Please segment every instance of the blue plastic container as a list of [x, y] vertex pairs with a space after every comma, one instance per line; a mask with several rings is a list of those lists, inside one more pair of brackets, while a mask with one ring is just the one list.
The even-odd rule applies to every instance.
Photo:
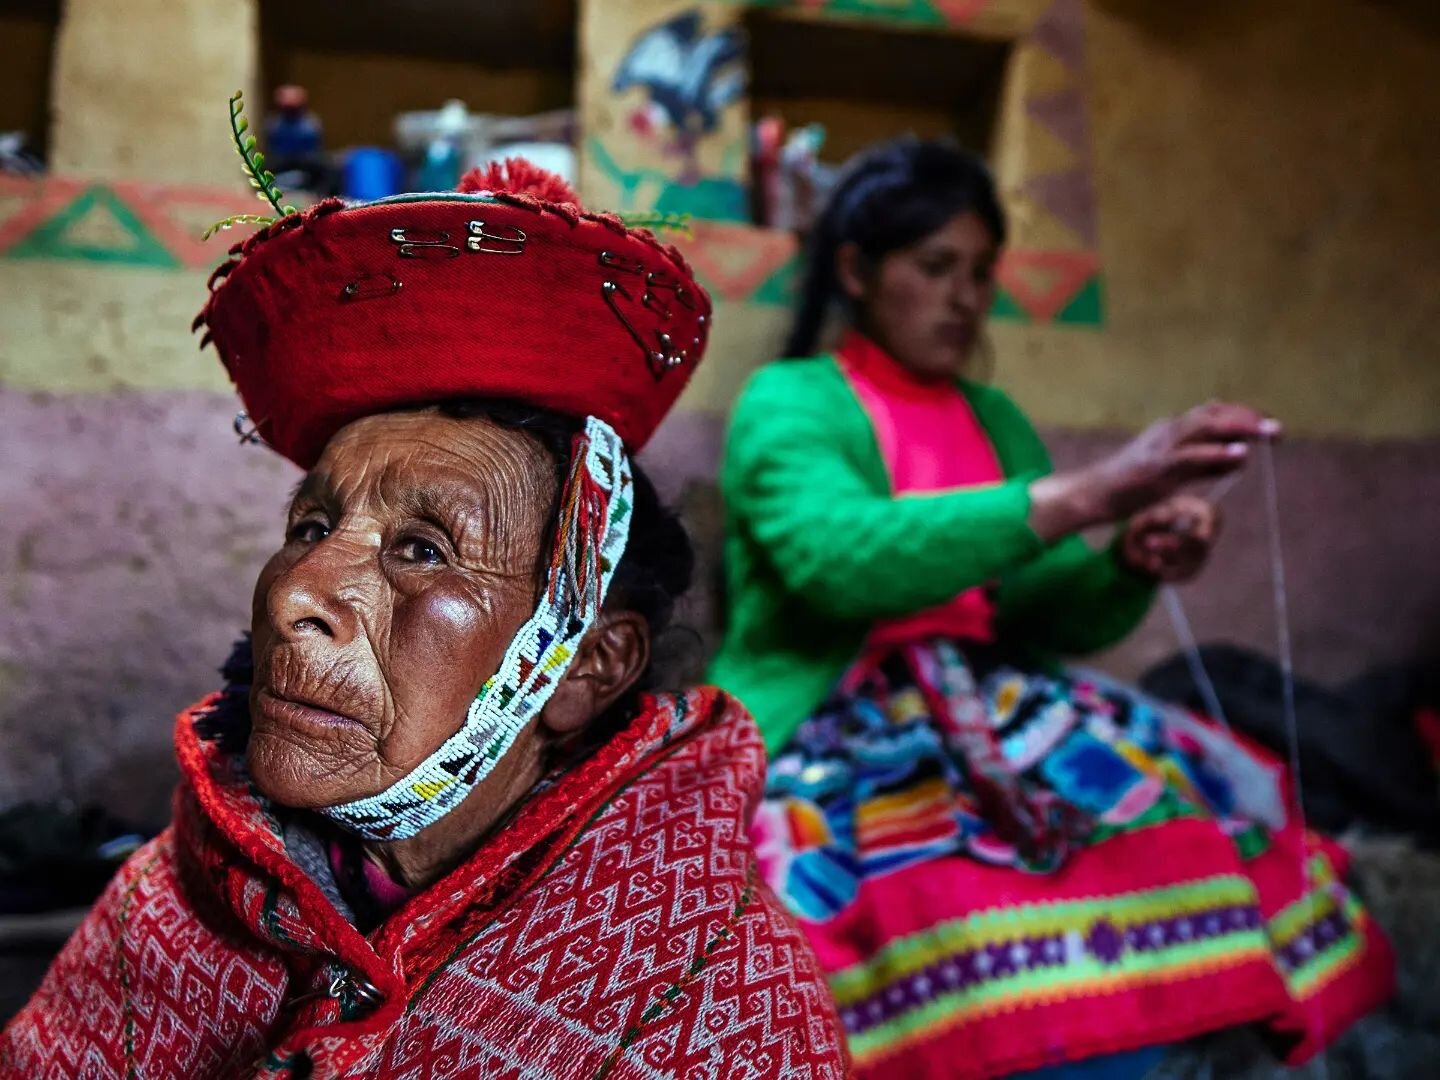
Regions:
[[342, 194], [345, 198], [360, 201], [367, 201], [382, 198], [400, 193], [403, 189], [404, 166], [399, 156], [392, 151], [375, 147], [361, 147], [350, 151], [345, 160], [342, 178]]

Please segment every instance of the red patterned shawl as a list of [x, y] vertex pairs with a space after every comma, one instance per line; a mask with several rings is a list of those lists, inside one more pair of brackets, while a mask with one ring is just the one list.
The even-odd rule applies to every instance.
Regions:
[[[412, 900], [366, 937], [349, 924], [288, 854], [274, 818], [252, 790], [236, 756], [202, 731], [223, 700], [214, 694], [178, 718], [177, 746], [183, 774], [173, 826], [129, 860], [61, 953], [34, 998], [0, 1036], [0, 1074], [7, 1078], [138, 1077], [739, 1077], [836, 1078], [846, 1071], [842, 1034], [821, 975], [800, 933], [758, 877], [745, 831], [764, 776], [763, 746], [751, 719], [731, 698], [709, 689], [649, 700], [640, 717], [577, 770], [539, 794], [467, 862]], [[381, 1003], [368, 1009], [353, 990], [361, 978], [380, 990]]]

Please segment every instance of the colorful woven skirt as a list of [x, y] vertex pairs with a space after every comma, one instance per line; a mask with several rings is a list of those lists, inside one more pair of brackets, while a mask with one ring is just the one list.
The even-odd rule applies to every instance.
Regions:
[[950, 641], [911, 645], [861, 662], [773, 760], [754, 834], [765, 876], [803, 925], [830, 978], [860, 1076], [988, 1077], [1151, 1046], [1240, 1023], [1265, 1023], [1291, 1064], [1303, 1061], [1392, 992], [1393, 960], [1385, 938], [1343, 884], [1345, 851], [1290, 820], [1288, 779], [1280, 762], [1235, 735], [1097, 677], [1027, 672]]

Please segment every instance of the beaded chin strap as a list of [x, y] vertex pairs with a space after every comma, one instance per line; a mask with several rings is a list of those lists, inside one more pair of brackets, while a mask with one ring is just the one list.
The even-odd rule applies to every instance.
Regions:
[[565, 674], [582, 637], [594, 623], [626, 544], [633, 498], [631, 467], [618, 434], [605, 422], [590, 416], [573, 447], [545, 593], [533, 615], [514, 636], [496, 672], [475, 697], [459, 730], [408, 775], [379, 794], [318, 811], [353, 833], [370, 840], [397, 840], [411, 837], [455, 808], [490, 773], [528, 723], [537, 716]]

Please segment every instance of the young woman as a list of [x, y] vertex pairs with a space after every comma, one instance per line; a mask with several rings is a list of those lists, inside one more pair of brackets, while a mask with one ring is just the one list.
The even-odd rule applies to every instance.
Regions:
[[[788, 356], [757, 373], [735, 408], [726, 453], [728, 630], [711, 676], [753, 710], [773, 758], [755, 834], [768, 881], [801, 921], [829, 974], [859, 1072], [874, 1076], [987, 1076], [1153, 1046], [1233, 1023], [1262, 1020], [1290, 1036], [1291, 1059], [1304, 1058], [1389, 991], [1386, 943], [1339, 884], [1339, 849], [1317, 848], [1302, 889], [1299, 826], [1286, 823], [1278, 770], [1203, 723], [1164, 712], [1129, 689], [1065, 674], [1053, 658], [1105, 648], [1136, 627], [1158, 582], [1189, 580], [1202, 569], [1219, 527], [1215, 508], [1187, 487], [1244, 468], [1257, 441], [1278, 435], [1278, 424], [1246, 405], [1211, 403], [1155, 424], [1118, 452], [1083, 468], [1055, 474], [1035, 431], [1009, 397], [968, 377], [990, 307], [1006, 226], [990, 176], [978, 161], [948, 144], [905, 140], [872, 149], [851, 166], [818, 224]], [[848, 326], [835, 353], [813, 356], [825, 318], [840, 307]], [[1077, 534], [1110, 523], [1117, 530], [1109, 547], [1095, 551]]]

